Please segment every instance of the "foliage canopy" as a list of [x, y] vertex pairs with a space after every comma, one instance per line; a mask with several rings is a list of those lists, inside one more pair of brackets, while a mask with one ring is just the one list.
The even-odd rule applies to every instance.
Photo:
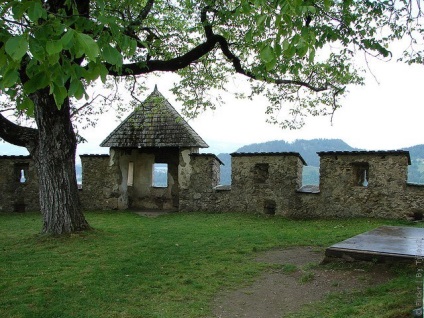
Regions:
[[201, 109], [214, 106], [208, 92], [213, 89], [224, 89], [229, 78], [237, 73], [249, 79], [251, 87], [247, 95], [265, 94], [270, 102], [268, 110], [270, 121], [278, 123], [277, 114], [283, 103], [289, 102], [291, 118], [279, 122], [284, 126], [294, 127], [302, 124], [302, 116], [331, 113], [340, 106], [339, 99], [344, 95], [349, 84], [363, 84], [363, 78], [355, 63], [355, 55], [359, 52], [383, 58], [390, 58], [389, 43], [409, 36], [404, 58], [408, 62], [423, 63], [422, 53], [415, 40], [423, 30], [421, 24], [421, 1], [325, 0], [239, 0], [235, 1], [207, 0], [82, 1], [78, 0], [48, 1], [32, 0], [1, 1], [0, 16], [0, 88], [16, 106], [17, 110], [33, 117], [34, 103], [31, 94], [47, 87], [59, 109], [66, 99], [88, 99], [87, 86], [98, 79], [106, 83], [109, 76], [127, 78], [130, 82], [130, 91], [135, 94], [136, 82], [143, 84], [143, 75], [155, 72], [177, 72], [181, 79], [172, 90], [185, 105], [186, 115], [196, 115]]

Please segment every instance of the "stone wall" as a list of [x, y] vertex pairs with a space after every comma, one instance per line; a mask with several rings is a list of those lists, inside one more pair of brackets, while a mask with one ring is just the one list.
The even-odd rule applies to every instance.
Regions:
[[283, 215], [294, 218], [345, 217], [402, 218], [422, 215], [424, 210], [424, 186], [407, 184], [407, 168], [410, 163], [409, 153], [404, 151], [372, 151], [368, 152], [321, 152], [320, 187], [301, 187], [302, 167], [305, 163], [298, 153], [232, 153], [232, 187], [218, 187], [215, 175], [220, 160], [213, 155], [198, 155], [192, 158], [191, 164], [193, 171], [191, 178], [191, 184], [182, 191], [180, 210], [187, 211], [233, 211]]
[[[306, 164], [298, 153], [232, 153], [232, 186], [219, 186], [220, 159], [212, 154], [200, 154], [194, 149], [173, 149], [111, 149], [110, 155], [82, 155], [83, 185], [80, 195], [83, 206], [86, 210], [115, 209], [148, 209], [214, 212], [240, 212], [282, 215], [295, 218], [340, 217], [346, 218], [353, 217], [401, 218], [410, 217], [422, 218], [424, 211], [424, 185], [407, 184], [407, 168], [410, 163], [409, 153], [405, 151], [336, 152], [321, 152], [320, 186], [301, 187], [302, 169]], [[32, 159], [27, 156], [0, 156], [0, 211], [39, 211], [38, 182]], [[152, 186], [152, 166], [156, 163], [166, 163], [168, 168], [167, 185], [162, 187]]]
[[120, 198], [119, 187], [122, 177], [115, 164], [113, 156], [105, 155], [81, 155], [82, 171], [82, 188], [80, 191], [80, 196], [83, 208], [89, 210], [118, 209], [120, 205], [119, 200]]
[[[409, 153], [402, 151], [370, 151], [368, 152], [320, 152], [320, 190], [319, 195], [314, 195], [312, 201], [307, 194], [301, 195], [296, 208], [289, 216], [300, 217], [371, 217], [394, 218], [402, 218], [411, 213], [411, 192], [407, 183], [407, 168], [410, 163]], [[423, 193], [424, 187], [416, 187], [415, 193]]]
[[191, 168], [190, 174], [184, 186], [180, 188], [180, 211], [187, 211], [194, 212], [198, 211], [209, 212], [222, 212], [231, 211], [228, 209], [229, 193], [224, 189], [218, 189], [220, 172], [220, 164], [223, 164], [214, 154], [190, 154], [188, 163]]
[[287, 215], [294, 204], [296, 190], [301, 186], [301, 179], [302, 167], [305, 163], [299, 154], [295, 153], [233, 153], [232, 158], [232, 187], [219, 187], [219, 167], [221, 163], [215, 155], [209, 154], [199, 154], [191, 157], [192, 172], [190, 185], [182, 190], [180, 201], [180, 210], [186, 211], [235, 212], [248, 212]]
[[[85, 155], [81, 156], [83, 168], [83, 187], [81, 193], [85, 209], [128, 209], [179, 210], [179, 198], [180, 186], [187, 184], [187, 179], [191, 172], [191, 168], [187, 160], [188, 154], [196, 149], [161, 148], [125, 149], [121, 148], [111, 148], [110, 155]], [[166, 185], [155, 186], [153, 180], [153, 170], [154, 164], [162, 164], [167, 166], [166, 178]]]
[[40, 211], [39, 198], [39, 193], [38, 178], [34, 163], [30, 156], [0, 156], [0, 212], [15, 212], [36, 211]]

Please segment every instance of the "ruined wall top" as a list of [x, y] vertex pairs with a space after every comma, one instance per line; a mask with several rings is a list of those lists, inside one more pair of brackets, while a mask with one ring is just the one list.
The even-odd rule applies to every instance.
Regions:
[[27, 155], [0, 155], [0, 159], [31, 159], [31, 156]]
[[292, 156], [297, 157], [302, 161], [303, 165], [307, 166], [307, 164], [306, 162], [301, 155], [297, 152], [252, 152], [254, 153], [241, 152], [239, 153], [237, 152], [229, 154], [233, 157], [240, 157], [244, 156], [248, 157], [263, 156], [281, 156], [279, 157], [286, 156]]
[[90, 157], [108, 157], [111, 155], [107, 154], [81, 154], [80, 157], [85, 157], [83, 158]]
[[411, 165], [411, 161], [409, 151], [401, 150], [389, 150], [385, 151], [327, 151], [317, 152], [317, 153], [320, 157], [327, 156], [362, 156], [366, 155], [379, 156], [379, 155], [384, 156], [388, 155], [401, 156], [406, 156], [408, 159], [408, 164]]
[[213, 158], [219, 162], [221, 166], [222, 165], [226, 165], [214, 154], [210, 153], [192, 153], [191, 152], [190, 157], [209, 157]]

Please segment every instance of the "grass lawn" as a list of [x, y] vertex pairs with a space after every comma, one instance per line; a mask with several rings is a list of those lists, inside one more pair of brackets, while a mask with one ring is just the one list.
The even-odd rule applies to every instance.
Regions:
[[[253, 261], [256, 252], [271, 249], [292, 246], [315, 246], [322, 249], [336, 242], [382, 225], [404, 225], [408, 223], [397, 221], [360, 219], [342, 220], [318, 220], [294, 221], [279, 217], [269, 217], [239, 214], [176, 213], [155, 218], [145, 218], [129, 212], [87, 212], [86, 217], [95, 230], [89, 233], [54, 238], [37, 235], [41, 227], [41, 217], [37, 214], [0, 214], [0, 317], [206, 317], [211, 314], [211, 301], [218, 291], [227, 288], [234, 288], [252, 281], [267, 265]], [[404, 313], [410, 313], [415, 304], [416, 291], [415, 268], [398, 268], [397, 278], [385, 286], [354, 295], [336, 295], [327, 299], [317, 307], [324, 317], [348, 317], [349, 311], [355, 313], [350, 317], [387, 317], [387, 306], [404, 309]], [[349, 299], [341, 314], [337, 313], [345, 299]]]

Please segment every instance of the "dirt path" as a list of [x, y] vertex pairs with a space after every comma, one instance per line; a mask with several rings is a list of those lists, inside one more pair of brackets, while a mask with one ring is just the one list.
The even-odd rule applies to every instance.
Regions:
[[317, 266], [323, 259], [323, 252], [318, 252], [308, 247], [298, 247], [290, 249], [266, 252], [258, 257], [256, 261], [282, 265], [280, 269], [273, 270], [265, 273], [250, 286], [233, 291], [222, 292], [214, 301], [214, 317], [225, 318], [245, 317], [254, 318], [281, 318], [286, 313], [299, 311], [304, 305], [321, 300], [330, 293], [356, 290], [377, 284], [385, 282], [392, 277], [383, 266], [376, 265], [370, 270], [365, 271], [359, 269], [347, 270], [336, 270], [321, 266]]

